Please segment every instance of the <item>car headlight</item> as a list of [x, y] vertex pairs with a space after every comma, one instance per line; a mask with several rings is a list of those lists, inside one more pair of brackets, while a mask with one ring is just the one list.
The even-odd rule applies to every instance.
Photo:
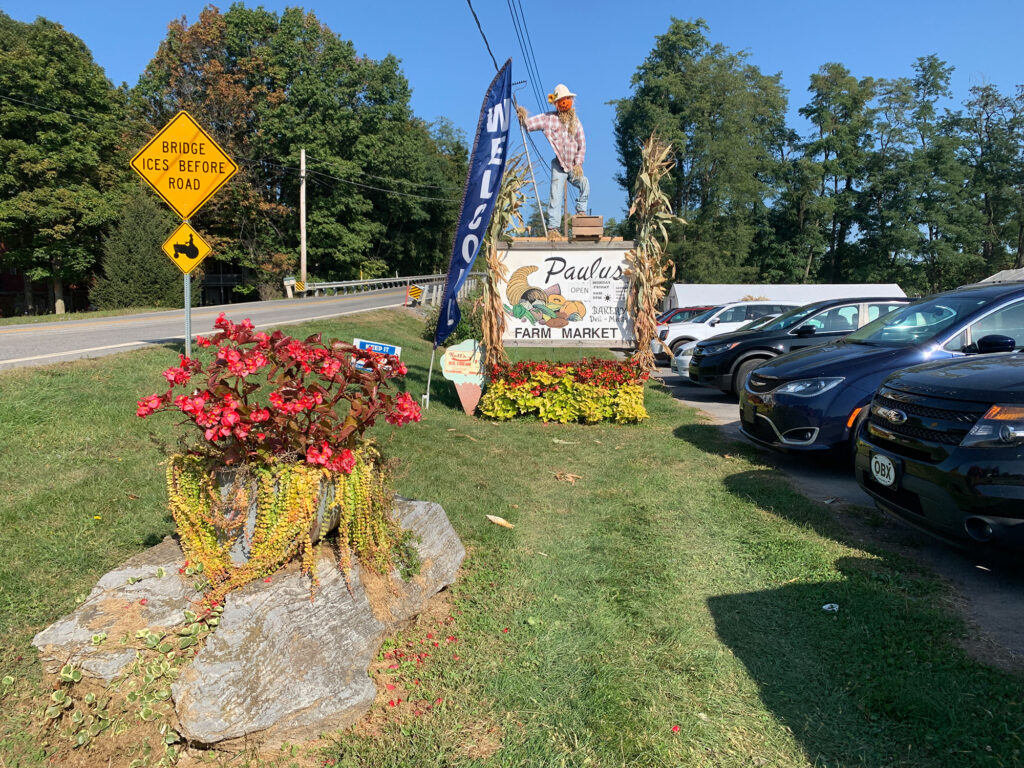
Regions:
[[668, 329], [663, 329], [658, 332], [658, 338], [663, 341], [667, 337], [668, 331]]
[[993, 405], [972, 428], [961, 442], [961, 446], [980, 447], [1006, 447], [1011, 445], [1024, 443], [1024, 407], [1015, 405]]
[[700, 347], [700, 353], [707, 355], [712, 355], [721, 353], [732, 349], [740, 343], [738, 342], [722, 343], [714, 344]]
[[821, 377], [815, 378], [792, 381], [779, 387], [775, 392], [777, 394], [788, 394], [803, 397], [811, 397], [819, 395], [833, 388], [843, 381], [845, 377]]

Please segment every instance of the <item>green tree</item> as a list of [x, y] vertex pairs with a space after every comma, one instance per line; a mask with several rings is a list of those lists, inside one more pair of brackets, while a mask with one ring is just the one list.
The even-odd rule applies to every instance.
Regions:
[[965, 163], [969, 169], [969, 190], [980, 219], [980, 261], [974, 272], [979, 276], [1007, 268], [1015, 262], [1017, 249], [1017, 228], [1014, 222], [1020, 196], [1014, 184], [1019, 188], [1020, 146], [1022, 139], [1019, 116], [1014, 100], [1003, 95], [991, 84], [970, 88], [971, 97], [965, 104], [965, 110], [954, 120], [961, 133], [961, 149]]
[[656, 45], [632, 78], [632, 95], [616, 102], [615, 142], [624, 170], [618, 181], [630, 196], [640, 165], [640, 144], [654, 131], [672, 145], [676, 160], [672, 173], [664, 180], [674, 212], [688, 222], [672, 229], [669, 250], [682, 280], [731, 281], [755, 277], [756, 268], [749, 260], [758, 227], [764, 220], [766, 205], [775, 195], [785, 129], [786, 96], [778, 75], [765, 75], [746, 61], [747, 55], [710, 42], [705, 35], [709, 28], [703, 19], [688, 22], [673, 18], [666, 34], [656, 37]]
[[219, 259], [263, 275], [274, 274], [273, 264], [298, 265], [299, 150], [306, 149], [308, 260], [310, 271], [327, 278], [346, 279], [364, 272], [420, 271], [446, 260], [465, 171], [466, 149], [457, 132], [445, 123], [432, 127], [414, 118], [409, 107], [410, 89], [394, 55], [378, 61], [357, 55], [353, 44], [338, 37], [311, 13], [291, 7], [279, 15], [261, 8], [251, 9], [236, 3], [224, 14], [209, 6], [194, 25], [176, 21], [138, 84], [136, 107], [155, 130], [181, 108], [190, 109], [242, 168], [234, 180], [197, 215]]
[[875, 95], [875, 81], [871, 78], [855, 79], [841, 63], [827, 63], [809, 79], [810, 102], [798, 111], [814, 125], [815, 133], [805, 145], [805, 156], [819, 165], [821, 175], [819, 192], [822, 202], [820, 207], [825, 215], [823, 235], [826, 241], [825, 262], [818, 271], [825, 282], [839, 282], [850, 277], [858, 250], [852, 239], [856, 232], [858, 197], [866, 176], [874, 114], [870, 104]]
[[916, 191], [910, 217], [918, 226], [919, 242], [913, 253], [923, 266], [923, 290], [935, 292], [985, 277], [985, 267], [978, 253], [982, 237], [982, 217], [977, 205], [972, 203], [973, 193], [970, 186], [970, 169], [962, 158], [962, 137], [956, 129], [957, 120], [947, 112], [941, 116], [936, 111], [937, 101], [953, 96], [948, 82], [954, 69], [933, 55], [916, 59], [912, 81], [913, 99], [910, 128], [915, 140], [911, 154], [910, 185]]
[[48, 281], [53, 299], [52, 309], [59, 314], [65, 311], [64, 290], [65, 282], [84, 282], [91, 275], [99, 257], [101, 236], [116, 215], [118, 196], [115, 186], [124, 175], [128, 160], [118, 152], [118, 132], [123, 121], [123, 94], [115, 90], [82, 41], [54, 23], [41, 18], [30, 24], [19, 23], [0, 11], [0, 93], [8, 97], [0, 101], [0, 242], [4, 243], [3, 265], [18, 268], [32, 281]]
[[146, 190], [135, 188], [126, 195], [121, 217], [103, 243], [103, 275], [96, 278], [90, 289], [90, 299], [101, 309], [128, 307], [183, 307], [184, 298], [183, 273], [162, 253], [161, 246], [174, 229], [175, 219], [165, 206]]

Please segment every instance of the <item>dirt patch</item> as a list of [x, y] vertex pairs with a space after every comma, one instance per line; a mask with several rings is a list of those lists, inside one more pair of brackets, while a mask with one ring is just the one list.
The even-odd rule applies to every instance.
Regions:
[[880, 545], [926, 569], [943, 583], [944, 603], [964, 621], [968, 629], [959, 644], [972, 659], [1005, 671], [1024, 672], [1024, 654], [1018, 628], [1024, 624], [1024, 577], [1015, 561], [1000, 553], [983, 554], [955, 548], [904, 525], [878, 510], [847, 505], [835, 509], [837, 519], [854, 543], [869, 548], [873, 545]]

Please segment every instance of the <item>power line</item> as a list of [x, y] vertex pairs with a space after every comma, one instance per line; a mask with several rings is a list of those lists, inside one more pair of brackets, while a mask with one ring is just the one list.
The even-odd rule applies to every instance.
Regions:
[[[530, 53], [530, 57], [533, 62], [534, 73], [536, 73], [539, 86], [543, 83], [537, 63], [531, 37], [529, 32], [524, 13], [521, 0], [515, 0], [519, 10], [519, 14], [522, 21], [522, 26], [525, 33], [527, 43]], [[540, 104], [543, 110], [544, 101], [543, 99]], [[540, 93], [543, 94], [543, 88]]]
[[[306, 168], [306, 176], [320, 176], [364, 189], [372, 189], [388, 195], [396, 195], [402, 198], [414, 198], [420, 200], [429, 200], [439, 203], [455, 203], [460, 202], [451, 198], [432, 198], [425, 195], [416, 195], [397, 190], [369, 184], [361, 184], [357, 181], [332, 175], [321, 171], [316, 171]], [[242, 160], [239, 164], [250, 167], [259, 166], [268, 166], [295, 173], [299, 173], [299, 169], [294, 166], [283, 165], [279, 163], [274, 163], [268, 160]], [[326, 188], [331, 188], [324, 184], [320, 184]], [[391, 179], [397, 181], [402, 179]]]
[[482, 37], [488, 52], [494, 64], [496, 71], [500, 70], [496, 59], [491, 49], [488, 41], [484, 33], [480, 22], [474, 9], [473, 8], [471, 0], [467, 0], [467, 3]]
[[312, 175], [319, 176], [360, 188], [399, 196], [425, 200], [452, 203], [462, 202], [457, 199], [443, 198], [426, 196], [409, 193], [368, 185], [317, 171], [307, 169], [307, 174]]
[[506, 0], [509, 11], [512, 18], [513, 26], [519, 46], [521, 52], [523, 56], [523, 60], [534, 97], [542, 108], [540, 91], [538, 90], [539, 74], [536, 68], [536, 64], [535, 60], [531, 60], [525, 41], [524, 30], [521, 29], [519, 19], [515, 11], [511, 0]]
[[[365, 176], [382, 181], [393, 183], [406, 184], [413, 187], [439, 189], [451, 191], [457, 191], [457, 187], [450, 185], [433, 184], [416, 182], [406, 179], [379, 176], [357, 168], [350, 171], [361, 176]], [[287, 168], [290, 170], [298, 170], [293, 167], [269, 163], [281, 168]]]
[[106, 118], [98, 116], [92, 116], [92, 117], [81, 115], [64, 110], [49, 107], [15, 98], [8, 95], [0, 94], [0, 99], [2, 99], [38, 109], [59, 114], [64, 114], [77, 119], [89, 122], [98, 122]]

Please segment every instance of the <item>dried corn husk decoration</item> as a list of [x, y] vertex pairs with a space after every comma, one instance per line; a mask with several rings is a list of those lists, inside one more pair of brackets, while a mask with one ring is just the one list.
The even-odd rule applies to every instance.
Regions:
[[629, 215], [636, 217], [637, 245], [626, 257], [629, 264], [630, 288], [627, 308], [633, 319], [637, 349], [633, 357], [651, 371], [655, 366], [654, 355], [650, 346], [656, 335], [656, 317], [659, 304], [665, 295], [668, 281], [675, 277], [675, 264], [664, 255], [668, 239], [667, 225], [674, 222], [686, 224], [683, 219], [672, 214], [669, 199], [660, 186], [661, 179], [670, 172], [675, 162], [671, 146], [653, 133], [642, 147], [640, 172], [637, 177]]
[[[522, 161], [522, 155], [515, 155], [507, 161], [501, 186], [487, 231], [484, 244], [487, 260], [487, 273], [484, 291], [484, 304], [482, 316], [483, 340], [486, 358], [485, 363], [488, 367], [507, 360], [502, 339], [505, 328], [505, 315], [502, 298], [497, 287], [498, 282], [506, 280], [507, 268], [499, 255], [498, 246], [501, 238], [507, 231], [522, 232], [525, 228], [520, 209], [527, 199], [522, 189], [527, 183], [526, 168]], [[510, 304], [518, 304], [518, 297], [513, 301], [510, 296]], [[530, 286], [524, 286], [521, 294]]]

